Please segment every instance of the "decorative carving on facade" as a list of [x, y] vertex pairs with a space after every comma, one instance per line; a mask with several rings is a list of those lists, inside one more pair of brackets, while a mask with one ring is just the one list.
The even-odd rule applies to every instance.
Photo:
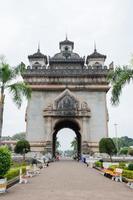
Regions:
[[61, 95], [57, 100], [56, 98], [55, 105], [56, 109], [58, 114], [63, 115], [65, 114], [67, 116], [72, 116], [76, 115], [76, 111], [78, 111], [79, 103], [77, 99], [71, 94], [69, 90], [64, 90], [66, 91], [62, 94]]
[[79, 104], [75, 97], [70, 94], [70, 93], [67, 89], [64, 94], [55, 101], [55, 105], [57, 110], [66, 110], [70, 109], [73, 110], [77, 110], [79, 105]]
[[90, 117], [91, 113], [87, 103], [85, 102], [79, 102], [79, 101], [67, 88], [65, 91], [58, 96], [53, 104], [54, 105], [50, 104], [44, 110], [44, 117], [51, 116], [64, 116], [69, 117], [67, 116], [74, 117]]
[[90, 111], [90, 110], [88, 106], [87, 102], [84, 101], [81, 105], [81, 109], [84, 111]]

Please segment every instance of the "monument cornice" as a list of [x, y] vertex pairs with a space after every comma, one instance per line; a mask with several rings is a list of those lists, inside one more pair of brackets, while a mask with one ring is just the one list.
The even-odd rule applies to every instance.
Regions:
[[108, 91], [110, 88], [110, 86], [106, 85], [85, 85], [87, 86], [81, 85], [73, 85], [69, 84], [67, 85], [30, 85], [31, 89], [34, 91], [51, 91], [56, 90], [54, 91], [59, 91], [63, 90], [67, 88], [73, 91], [79, 91], [83, 89], [85, 90], [83, 91], [103, 91], [108, 92]]
[[85, 68], [81, 69], [27, 69], [24, 74], [23, 72], [23, 77], [24, 79], [30, 77], [107, 77], [108, 72], [109, 74], [110, 69], [107, 69], [107, 67], [105, 68], [97, 68], [91, 69], [93, 68], [83, 69]]

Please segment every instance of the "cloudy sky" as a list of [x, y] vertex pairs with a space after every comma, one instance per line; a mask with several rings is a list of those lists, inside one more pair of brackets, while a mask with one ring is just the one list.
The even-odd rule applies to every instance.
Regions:
[[[15, 0], [0, 0], [0, 24], [1, 28], [0, 33], [0, 54], [4, 54], [11, 65], [16, 65], [22, 61], [28, 65], [27, 55], [34, 53], [37, 49], [38, 42], [40, 42], [41, 50], [44, 53], [48, 55], [52, 55], [58, 51], [58, 42], [64, 39], [67, 32], [67, 34], [69, 39], [75, 41], [75, 51], [81, 54], [81, 56], [85, 56], [93, 51], [94, 41], [96, 41], [98, 51], [107, 55], [107, 64], [114, 60], [115, 65], [121, 65], [129, 63], [133, 50], [133, 14], [132, 10], [133, 6], [133, 1], [131, 0], [84, 0], [25, 0], [21, 1]], [[121, 97], [121, 101], [119, 106], [114, 108], [110, 104], [110, 96], [108, 93], [108, 106], [110, 118], [109, 127], [109, 135], [114, 137], [114, 123], [118, 123], [118, 135], [121, 136], [127, 135], [133, 138], [133, 108], [132, 104], [133, 100], [133, 86], [131, 85], [125, 88]], [[25, 125], [24, 118], [26, 102], [19, 111], [13, 104], [9, 96], [6, 99], [4, 118], [5, 116], [3, 132], [4, 135], [11, 135], [17, 132], [25, 131]]]

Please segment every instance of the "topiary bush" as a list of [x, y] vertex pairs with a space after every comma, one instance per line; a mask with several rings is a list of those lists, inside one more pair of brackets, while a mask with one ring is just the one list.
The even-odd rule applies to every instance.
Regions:
[[14, 150], [15, 153], [23, 155], [23, 160], [25, 160], [25, 154], [29, 152], [30, 152], [30, 143], [26, 140], [21, 140], [17, 142], [15, 147]]
[[5, 175], [10, 168], [11, 166], [11, 153], [8, 149], [7, 147], [3, 146], [1, 147], [0, 148], [0, 178], [4, 178]]
[[128, 170], [133, 170], [133, 163], [129, 163], [128, 168]]

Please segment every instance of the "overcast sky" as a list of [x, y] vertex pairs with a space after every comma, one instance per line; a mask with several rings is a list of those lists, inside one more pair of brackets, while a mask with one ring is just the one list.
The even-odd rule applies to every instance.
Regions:
[[[107, 59], [106, 64], [108, 64], [112, 61], [114, 61], [115, 65], [119, 65], [128, 64], [129, 61], [133, 52], [133, 0], [127, 0], [69, 0], [25, 0], [21, 1], [15, 0], [0, 0], [0, 24], [1, 28], [0, 33], [0, 54], [4, 54], [11, 65], [17, 65], [22, 61], [28, 65], [28, 55], [36, 52], [38, 42], [40, 42], [41, 50], [42, 53], [52, 56], [53, 54], [58, 52], [58, 45], [59, 41], [64, 40], [66, 33], [67, 33], [69, 39], [75, 42], [75, 51], [82, 56], [87, 55], [93, 52], [94, 41], [96, 41], [97, 49], [99, 52], [107, 55]], [[109, 135], [114, 137], [114, 123], [118, 123], [118, 136], [122, 136], [126, 135], [133, 138], [133, 84], [125, 88], [121, 97], [120, 105], [114, 108], [110, 104], [110, 95], [108, 95], [108, 106], [110, 119], [109, 124]], [[25, 131], [25, 123], [24, 119], [26, 102], [19, 111], [13, 104], [9, 96], [6, 99], [4, 118], [4, 122], [3, 135], [11, 135], [17, 132]]]

